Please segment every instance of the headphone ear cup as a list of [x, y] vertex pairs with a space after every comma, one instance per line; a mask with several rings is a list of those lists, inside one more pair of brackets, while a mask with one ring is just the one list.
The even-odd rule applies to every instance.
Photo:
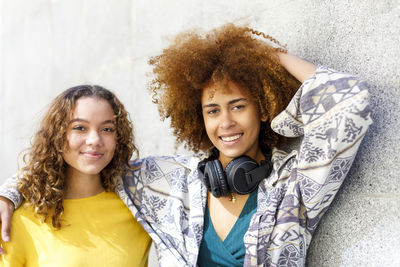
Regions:
[[206, 161], [202, 161], [198, 163], [198, 169], [197, 167], [199, 174], [200, 172], [200, 177], [203, 183], [210, 192], [210, 184], [208, 176], [205, 172]]
[[225, 196], [227, 195], [229, 191], [228, 186], [226, 179], [226, 177], [221, 164], [218, 160], [207, 161], [205, 168], [205, 176], [208, 177], [210, 186], [210, 190], [212, 194], [216, 197]]
[[241, 194], [247, 194], [255, 189], [256, 186], [249, 188], [246, 178], [246, 173], [247, 173], [259, 167], [258, 163], [253, 159], [247, 156], [241, 156], [229, 162], [225, 169], [226, 176], [227, 182], [231, 190], [236, 193]]

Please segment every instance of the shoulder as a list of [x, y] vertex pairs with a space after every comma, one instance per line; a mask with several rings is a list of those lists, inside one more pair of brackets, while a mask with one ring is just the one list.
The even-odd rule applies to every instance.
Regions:
[[12, 223], [13, 227], [21, 226], [25, 224], [29, 221], [35, 222], [35, 223], [40, 221], [40, 219], [39, 215], [36, 215], [32, 207], [28, 205], [24, 202], [14, 213], [12, 217]]
[[11, 224], [11, 238], [12, 242], [4, 243], [8, 255], [9, 253], [11, 257], [17, 256], [21, 258], [25, 250], [25, 247], [29, 247], [32, 243], [32, 233], [38, 232], [36, 231], [43, 226], [40, 217], [34, 213], [33, 208], [29, 206], [22, 204], [14, 213], [12, 217]]
[[195, 155], [177, 155], [173, 156], [150, 156], [142, 159], [136, 163], [136, 167], [138, 167], [141, 174], [147, 177], [152, 177], [163, 176], [172, 173], [180, 172], [189, 173], [197, 169], [197, 165], [201, 158], [201, 156]]

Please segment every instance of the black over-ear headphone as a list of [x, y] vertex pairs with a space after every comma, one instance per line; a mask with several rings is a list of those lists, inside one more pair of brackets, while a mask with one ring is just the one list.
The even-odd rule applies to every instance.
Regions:
[[216, 197], [227, 196], [231, 192], [239, 194], [247, 194], [252, 192], [258, 185], [260, 181], [268, 177], [272, 171], [271, 152], [270, 149], [266, 155], [266, 160], [262, 161], [260, 167], [255, 160], [247, 156], [241, 156], [229, 162], [224, 171], [220, 162], [217, 158], [219, 157], [215, 153], [209, 158], [198, 163], [198, 171], [200, 172], [203, 182], [209, 191]]

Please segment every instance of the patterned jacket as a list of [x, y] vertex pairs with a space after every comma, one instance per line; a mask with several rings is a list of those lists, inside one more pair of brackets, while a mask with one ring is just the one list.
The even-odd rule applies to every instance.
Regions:
[[[274, 148], [272, 158], [273, 170], [269, 177], [259, 184], [257, 212], [253, 216], [244, 239], [246, 249], [245, 266], [305, 266], [306, 253], [313, 234], [321, 218], [333, 200], [351, 166], [359, 146], [369, 126], [372, 122], [368, 102], [368, 93], [365, 83], [352, 76], [340, 73], [320, 66], [314, 75], [304, 82], [286, 109], [272, 121], [272, 129], [283, 136], [299, 138], [298, 144], [290, 153]], [[117, 193], [150, 235], [156, 245], [160, 266], [195, 266], [203, 233], [204, 213], [207, 196], [207, 191], [199, 178], [197, 164], [205, 156], [172, 156], [170, 157], [149, 157], [131, 163], [139, 168], [135, 170], [127, 169], [118, 186]], [[15, 177], [0, 188], [0, 194], [9, 198], [18, 206], [22, 199], [15, 188]]]

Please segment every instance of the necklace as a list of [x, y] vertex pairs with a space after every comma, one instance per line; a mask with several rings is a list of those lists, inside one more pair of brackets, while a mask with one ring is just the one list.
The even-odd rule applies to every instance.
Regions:
[[236, 198], [233, 192], [231, 192], [231, 197], [230, 195], [229, 200], [233, 203], [237, 202], [236, 201]]

